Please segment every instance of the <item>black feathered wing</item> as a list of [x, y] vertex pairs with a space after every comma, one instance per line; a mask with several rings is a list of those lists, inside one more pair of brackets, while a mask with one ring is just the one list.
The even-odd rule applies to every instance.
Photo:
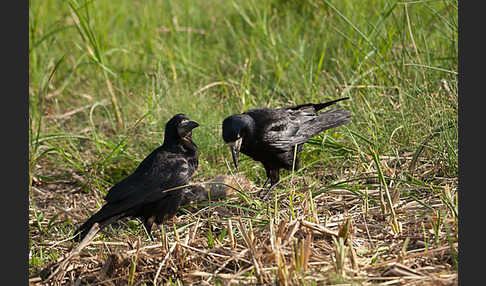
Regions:
[[[141, 211], [140, 208], [151, 203], [163, 200], [168, 200], [168, 204], [173, 203], [171, 199], [177, 197], [165, 190], [188, 184], [192, 173], [189, 166], [188, 160], [179, 154], [167, 152], [156, 152], [154, 151], [142, 162], [134, 173], [119, 183], [112, 187], [105, 198], [107, 202], [101, 209], [80, 226], [76, 232], [82, 231], [82, 238], [96, 221], [99, 223], [101, 228], [122, 217], [135, 215]], [[172, 192], [177, 192], [182, 190], [177, 189]]]
[[249, 115], [255, 121], [255, 125], [258, 129], [254, 131], [254, 133], [257, 144], [264, 146], [265, 150], [272, 152], [278, 152], [287, 151], [289, 148], [283, 148], [285, 143], [295, 139], [301, 125], [305, 122], [311, 120], [317, 116], [312, 104], [304, 104], [295, 107], [271, 109], [267, 108], [259, 108], [251, 109], [243, 113]]
[[187, 184], [192, 174], [188, 161], [183, 155], [167, 152], [157, 152], [150, 155], [141, 165], [145, 162], [146, 164], [144, 168], [139, 168], [132, 174], [119, 183], [112, 187], [105, 198], [108, 203], [113, 204], [122, 201], [127, 202], [127, 207], [141, 203], [149, 203], [164, 197], [164, 190]]
[[275, 109], [263, 108], [250, 109], [244, 113], [250, 115], [255, 122], [255, 126], [259, 126], [259, 130], [256, 130], [255, 134], [260, 144], [264, 146], [267, 151], [274, 152], [287, 152], [291, 147], [292, 142], [299, 142], [306, 139], [298, 134], [304, 123], [314, 119], [317, 115], [312, 104], [303, 104], [294, 107], [280, 108]]
[[161, 146], [153, 151], [142, 161], [134, 172], [110, 188], [105, 198], [105, 201], [113, 203], [117, 201], [123, 200], [131, 194], [136, 193], [140, 188], [139, 184], [149, 185], [156, 184], [158, 180], [163, 181], [163, 178], [156, 178], [159, 176], [150, 176], [151, 168], [160, 160], [155, 160], [159, 158], [163, 160], [163, 158], [160, 158]]
[[303, 144], [315, 135], [325, 130], [343, 125], [351, 120], [349, 112], [338, 108], [332, 109], [317, 115], [312, 106], [304, 106], [304, 108], [298, 109], [287, 109], [286, 112], [280, 112], [283, 114], [287, 114], [287, 116], [282, 116], [279, 120], [268, 126], [268, 128], [264, 134], [262, 140], [271, 147], [282, 152], [287, 151], [297, 145]]

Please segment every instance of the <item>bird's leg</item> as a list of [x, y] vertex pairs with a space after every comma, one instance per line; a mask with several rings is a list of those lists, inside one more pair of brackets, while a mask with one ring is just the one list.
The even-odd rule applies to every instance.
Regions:
[[268, 189], [265, 192], [262, 198], [262, 200], [266, 200], [270, 192], [274, 189], [277, 184], [279, 180], [279, 169], [268, 169], [267, 174], [267, 180], [264, 185], [264, 188], [268, 182], [269, 181], [270, 181], [270, 185]]
[[153, 243], [155, 240], [151, 233], [153, 222], [153, 217], [148, 217], [150, 218], [146, 218], [144, 222], [144, 226], [148, 235], [152, 241]]
[[262, 198], [263, 201], [265, 201], [270, 193], [271, 193], [277, 184], [271, 184], [269, 188], [265, 191], [265, 193]]
[[259, 192], [259, 196], [262, 197], [266, 197], [268, 193], [268, 189], [264, 196], [262, 196], [262, 192], [265, 190], [268, 183], [271, 182], [271, 176], [272, 178], [271, 169], [266, 166], [264, 166], [266, 171], [267, 178], [265, 182], [262, 186], [261, 190]]
[[264, 184], [262, 186], [262, 190], [266, 188], [266, 185], [270, 182], [270, 178], [268, 177]]

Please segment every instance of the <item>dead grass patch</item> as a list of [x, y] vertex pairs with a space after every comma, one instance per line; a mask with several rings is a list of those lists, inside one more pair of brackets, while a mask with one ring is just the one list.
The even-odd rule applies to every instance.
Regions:
[[[366, 184], [366, 189], [359, 190], [360, 180], [353, 183], [353, 188], [326, 188], [321, 186], [323, 191], [312, 194], [310, 189], [299, 186], [303, 179], [295, 176], [286, 186], [287, 190], [265, 205], [256, 199], [257, 188], [241, 174], [223, 182], [238, 191], [229, 192], [226, 200], [187, 206], [185, 210], [180, 212], [176, 220], [164, 225], [165, 235], [155, 231], [156, 242], [152, 242], [144, 233], [141, 224], [131, 229], [129, 220], [125, 220], [111, 228], [102, 231], [102, 239], [98, 236], [76, 255], [69, 257], [70, 252], [78, 246], [69, 240], [67, 234], [97, 209], [102, 202], [101, 192], [95, 189], [89, 193], [79, 192], [78, 184], [64, 181], [34, 184], [29, 213], [30, 236], [32, 243], [31, 251], [55, 251], [57, 258], [38, 268], [31, 268], [31, 285], [166, 285], [178, 281], [186, 285], [253, 285], [257, 284], [304, 285], [354, 284], [369, 285], [458, 285], [454, 259], [458, 252], [457, 233], [457, 220], [444, 202], [444, 192], [428, 190], [424, 187], [402, 184], [399, 190], [402, 195], [395, 198], [394, 207], [400, 227], [400, 233], [394, 233], [387, 213], [383, 214], [379, 205], [371, 203], [379, 201], [379, 184]], [[442, 178], [441, 183], [449, 192], [456, 193], [457, 180]], [[38, 225], [36, 218], [41, 210], [45, 215]], [[62, 262], [65, 267], [52, 274]], [[55, 220], [47, 229], [47, 225], [54, 216]], [[294, 201], [289, 205], [290, 194]]]

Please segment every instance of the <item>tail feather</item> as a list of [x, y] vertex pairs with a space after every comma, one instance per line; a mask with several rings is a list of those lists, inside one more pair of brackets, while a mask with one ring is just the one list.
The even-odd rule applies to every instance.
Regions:
[[345, 97], [343, 98], [342, 98], [331, 101], [328, 102], [315, 104], [313, 105], [316, 111], [318, 111], [326, 107], [336, 103], [343, 100], [349, 99], [349, 97]]
[[87, 234], [93, 225], [93, 224], [97, 222], [91, 218], [89, 220], [84, 223], [75, 231], [75, 235], [74, 240], [77, 241], [81, 241]]
[[351, 121], [351, 116], [349, 111], [337, 108], [336, 108], [329, 110], [319, 115], [318, 119], [320, 123], [322, 129], [318, 132], [328, 129], [337, 127], [345, 124]]
[[74, 238], [75, 241], [81, 241], [87, 234], [93, 225], [96, 221], [93, 221], [89, 220], [84, 223], [75, 231], [75, 235], [76, 235]]
[[300, 134], [306, 137], [305, 141], [322, 131], [340, 126], [345, 124], [352, 120], [349, 112], [342, 109], [335, 108], [327, 111], [321, 114], [314, 119], [307, 122], [305, 127], [301, 129], [304, 134]]
[[110, 204], [104, 206], [96, 213], [92, 216], [78, 228], [75, 232], [76, 235], [75, 238], [76, 241], [81, 241], [88, 233], [94, 223], [98, 223], [100, 229], [101, 229], [117, 220], [122, 217], [126, 216], [124, 212], [118, 213], [114, 213], [113, 207], [112, 209]]

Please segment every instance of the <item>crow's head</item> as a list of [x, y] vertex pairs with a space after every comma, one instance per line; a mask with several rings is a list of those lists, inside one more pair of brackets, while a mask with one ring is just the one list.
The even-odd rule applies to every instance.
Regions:
[[167, 123], [165, 129], [165, 140], [171, 141], [177, 138], [188, 141], [192, 140], [191, 139], [192, 134], [192, 130], [200, 125], [196, 122], [191, 120], [184, 114], [180, 113], [172, 117]]
[[223, 140], [227, 143], [231, 150], [233, 161], [236, 169], [238, 169], [238, 162], [239, 154], [242, 142], [246, 137], [252, 133], [252, 129], [254, 125], [254, 121], [250, 116], [243, 114], [228, 116], [223, 122], [222, 127], [222, 134]]

